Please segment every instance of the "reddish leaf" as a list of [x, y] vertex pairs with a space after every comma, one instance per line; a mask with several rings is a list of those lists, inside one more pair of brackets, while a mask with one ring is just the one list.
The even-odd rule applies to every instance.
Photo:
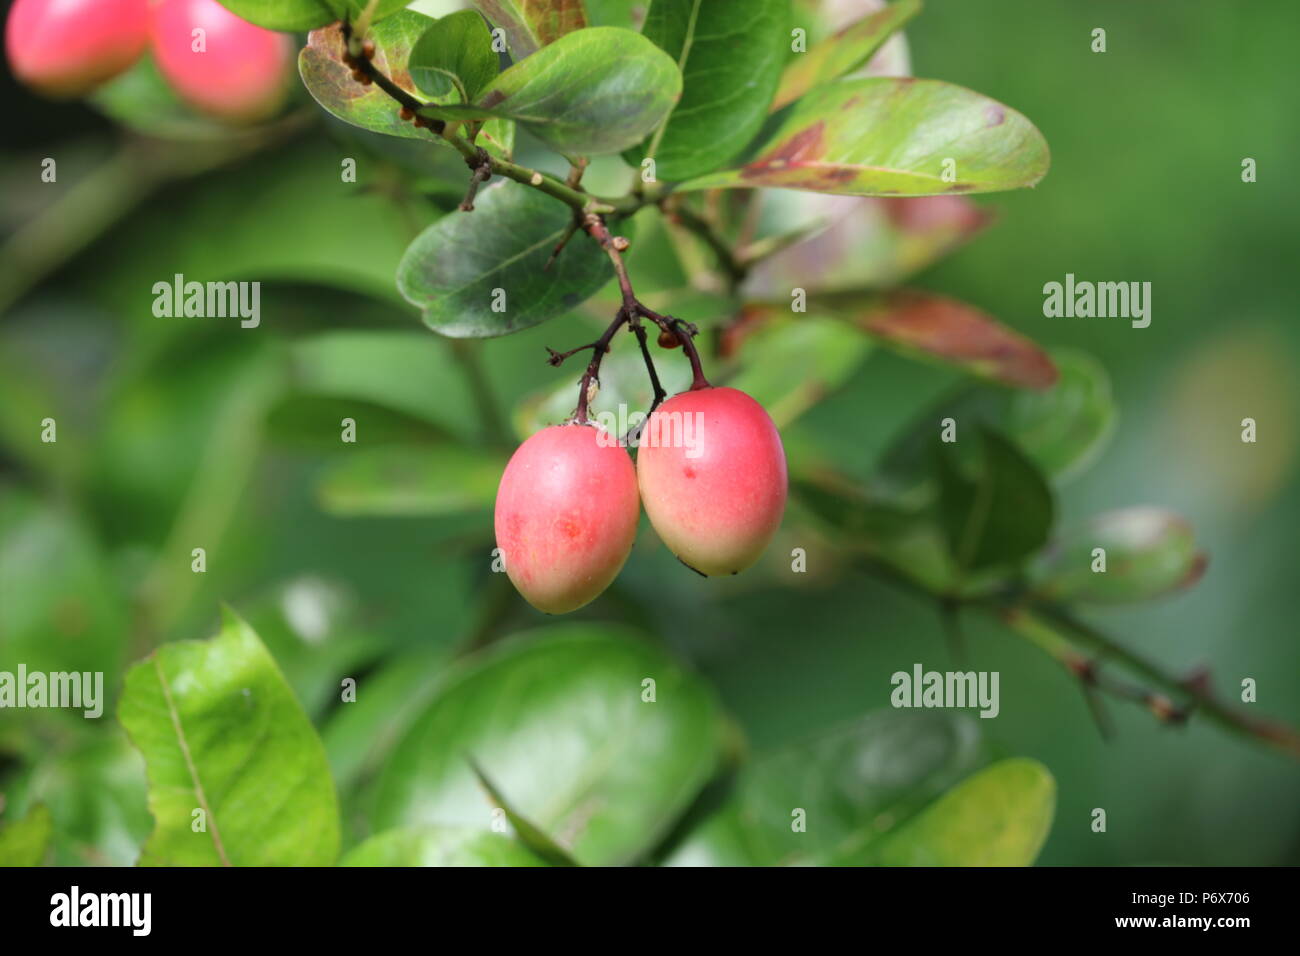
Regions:
[[1029, 339], [1009, 329], [976, 308], [946, 297], [904, 289], [881, 298], [855, 317], [857, 323], [884, 343], [960, 365], [979, 375], [1013, 386], [1042, 389], [1054, 385], [1058, 373], [1048, 354]]

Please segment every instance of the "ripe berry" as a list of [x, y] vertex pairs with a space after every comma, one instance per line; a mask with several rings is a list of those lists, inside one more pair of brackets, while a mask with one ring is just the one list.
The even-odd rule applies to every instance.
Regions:
[[674, 395], [654, 412], [644, 431], [637, 461], [640, 493], [650, 520], [658, 535], [682, 562], [704, 575], [735, 574], [755, 563], [781, 523], [787, 495], [787, 469], [782, 443], [776, 427], [761, 405], [745, 393], [732, 388], [710, 387]]
[[263, 119], [275, 112], [284, 99], [292, 50], [290, 37], [247, 23], [214, 0], [161, 0], [154, 9], [152, 23], [152, 50], [159, 69], [177, 93], [196, 108], [220, 118], [238, 122]]
[[583, 607], [607, 588], [625, 563], [633, 544], [639, 515], [636, 471], [626, 450], [596, 426], [572, 424], [548, 427], [530, 437], [515, 451], [502, 476], [495, 503], [495, 534], [509, 577], [526, 600], [541, 611], [554, 615]]
[[137, 60], [148, 43], [149, 0], [16, 0], [7, 17], [5, 42], [7, 58], [15, 78], [46, 95], [72, 97], [83, 95], [125, 70]]

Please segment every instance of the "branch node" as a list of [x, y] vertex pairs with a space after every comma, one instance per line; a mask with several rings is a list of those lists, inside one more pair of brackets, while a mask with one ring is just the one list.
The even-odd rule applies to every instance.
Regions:
[[467, 212], [474, 210], [474, 201], [480, 185], [490, 179], [492, 174], [490, 156], [484, 148], [476, 146], [476, 151], [473, 157], [466, 159], [466, 163], [473, 171], [465, 198], [460, 205], [460, 210]]

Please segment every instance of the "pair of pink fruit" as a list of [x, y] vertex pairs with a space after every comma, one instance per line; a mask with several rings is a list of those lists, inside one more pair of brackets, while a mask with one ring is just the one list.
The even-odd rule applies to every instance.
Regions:
[[6, 55], [15, 77], [46, 96], [81, 97], [131, 67], [149, 48], [159, 70], [178, 95], [196, 109], [227, 121], [248, 122], [266, 118], [279, 108], [287, 89], [286, 79], [293, 50], [290, 38], [243, 21], [215, 0], [16, 0], [8, 14], [5, 39]]
[[580, 608], [602, 593], [622, 569], [634, 542], [642, 502], [659, 537], [684, 564], [704, 575], [732, 575], [755, 564], [781, 523], [787, 495], [787, 469], [781, 440], [774, 423], [759, 403], [738, 389], [710, 386], [676, 395], [654, 412], [642, 435], [686, 437], [686, 441], [641, 442], [635, 466], [627, 451], [595, 424], [553, 425], [533, 435], [516, 450], [501, 479], [495, 506], [495, 536], [509, 577], [530, 605], [555, 615]]

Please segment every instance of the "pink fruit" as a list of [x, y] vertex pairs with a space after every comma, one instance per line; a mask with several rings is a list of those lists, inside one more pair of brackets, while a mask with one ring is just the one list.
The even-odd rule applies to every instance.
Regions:
[[14, 76], [27, 85], [47, 95], [73, 97], [86, 94], [105, 81], [124, 71], [136, 61], [148, 44], [149, 0], [16, 0], [8, 12], [5, 40], [6, 55]]
[[787, 495], [787, 469], [782, 443], [774, 423], [759, 403], [737, 389], [710, 387], [675, 395], [656, 410], [645, 428], [637, 460], [639, 487], [648, 517], [659, 536], [682, 562], [704, 575], [735, 574], [756, 562], [781, 523]]
[[162, 0], [155, 6], [152, 22], [152, 51], [160, 72], [183, 99], [201, 111], [232, 121], [251, 121], [266, 118], [278, 109], [287, 91], [287, 73], [292, 51], [290, 37], [247, 23], [214, 0]]
[[515, 451], [502, 476], [495, 503], [495, 534], [509, 577], [528, 602], [541, 611], [557, 615], [580, 608], [598, 596], [613, 581], [628, 557], [635, 537], [639, 513], [636, 472], [628, 453], [596, 426], [572, 424], [548, 427], [530, 437]]

